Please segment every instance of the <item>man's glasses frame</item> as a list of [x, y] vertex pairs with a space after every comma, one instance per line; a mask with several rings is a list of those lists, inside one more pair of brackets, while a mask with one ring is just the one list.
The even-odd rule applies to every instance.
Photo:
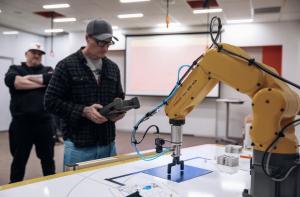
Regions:
[[115, 44], [115, 42], [113, 40], [109, 41], [102, 40], [98, 40], [95, 38], [91, 36], [92, 40], [93, 38], [95, 42], [96, 42], [97, 46], [104, 47], [109, 47]]

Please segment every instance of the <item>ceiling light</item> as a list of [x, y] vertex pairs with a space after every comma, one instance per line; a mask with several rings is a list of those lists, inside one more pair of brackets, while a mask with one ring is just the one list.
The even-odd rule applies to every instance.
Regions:
[[146, 2], [151, 0], [120, 0], [120, 3], [129, 3], [142, 2]]
[[253, 19], [240, 19], [236, 20], [227, 20], [227, 23], [250, 23], [254, 21]]
[[44, 31], [47, 33], [59, 33], [65, 31], [62, 29], [45, 29]]
[[68, 4], [51, 4], [49, 5], [43, 5], [44, 10], [45, 9], [49, 9], [62, 8], [67, 8], [71, 6]]
[[122, 19], [127, 18], [136, 18], [143, 17], [143, 14], [141, 13], [138, 13], [134, 14], [124, 14], [118, 15], [118, 18]]
[[0, 13], [2, 13], [2, 10], [0, 8]]
[[114, 30], [116, 30], [120, 27], [116, 26], [112, 26], [113, 31]]
[[17, 31], [3, 31], [2, 33], [5, 35], [12, 35], [19, 34], [19, 32]]
[[56, 18], [52, 21], [57, 22], [72, 22], [76, 21], [76, 18]]
[[193, 13], [196, 14], [200, 14], [213, 13], [217, 13], [222, 12], [222, 9], [220, 8], [215, 8], [213, 9], [205, 9], [193, 10]]

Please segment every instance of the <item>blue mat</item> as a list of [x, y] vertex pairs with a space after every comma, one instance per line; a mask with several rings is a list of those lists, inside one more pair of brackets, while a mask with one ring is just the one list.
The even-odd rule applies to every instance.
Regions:
[[162, 178], [164, 179], [173, 181], [178, 183], [195, 178], [200, 176], [205, 175], [212, 172], [212, 171], [200, 168], [190, 166], [186, 165], [184, 166], [184, 170], [182, 174], [180, 170], [180, 165], [175, 165], [177, 166], [172, 167], [171, 175], [169, 176], [168, 177], [167, 169], [167, 165], [159, 167], [157, 167], [142, 171], [143, 173], [148, 174], [153, 176]]

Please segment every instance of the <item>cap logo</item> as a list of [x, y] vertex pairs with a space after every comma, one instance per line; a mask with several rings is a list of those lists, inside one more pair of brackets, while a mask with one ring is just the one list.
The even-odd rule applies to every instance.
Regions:
[[38, 44], [36, 44], [36, 48], [39, 49], [40, 49], [41, 46]]

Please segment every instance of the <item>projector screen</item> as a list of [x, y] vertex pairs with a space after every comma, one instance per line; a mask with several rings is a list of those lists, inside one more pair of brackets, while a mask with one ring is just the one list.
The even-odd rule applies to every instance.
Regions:
[[[126, 36], [126, 48], [125, 89], [126, 95], [137, 95], [160, 96], [167, 96], [175, 85], [177, 80], [178, 70], [182, 65], [191, 65], [194, 60], [202, 54], [210, 43], [207, 43], [210, 38], [208, 38], [208, 34], [176, 34], [172, 35], [161, 35], [139, 36]], [[219, 84], [217, 84], [206, 97], [219, 97]], [[188, 68], [184, 68], [180, 74], [181, 77]]]

